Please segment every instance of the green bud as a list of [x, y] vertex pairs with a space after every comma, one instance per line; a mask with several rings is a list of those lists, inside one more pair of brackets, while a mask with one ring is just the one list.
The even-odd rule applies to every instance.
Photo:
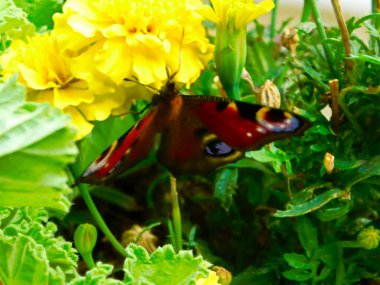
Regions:
[[88, 266], [89, 267], [91, 268], [95, 266], [95, 264], [92, 257], [92, 252], [96, 244], [97, 240], [97, 231], [95, 227], [93, 225], [89, 224], [82, 224], [76, 228], [74, 235], [74, 242], [75, 246]]
[[376, 229], [372, 226], [369, 226], [369, 227], [362, 230], [358, 235], [357, 239], [361, 246], [366, 249], [373, 249], [378, 247], [380, 239], [380, 230]]
[[217, 26], [215, 44], [215, 63], [220, 82], [222, 83], [224, 89], [229, 97], [233, 99], [240, 99], [239, 85], [246, 59], [247, 46], [246, 41], [246, 27], [237, 30], [227, 29], [223, 27]]

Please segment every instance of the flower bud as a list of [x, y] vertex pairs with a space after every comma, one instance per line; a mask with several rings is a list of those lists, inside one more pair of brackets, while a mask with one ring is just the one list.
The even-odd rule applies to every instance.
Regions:
[[231, 272], [230, 272], [226, 269], [222, 267], [218, 266], [214, 266], [213, 269], [216, 273], [216, 274], [219, 278], [218, 282], [222, 285], [228, 285], [230, 284], [232, 280], [232, 276]]
[[364, 229], [359, 233], [357, 237], [358, 241], [362, 247], [369, 250], [370, 249], [374, 249], [378, 247], [380, 239], [380, 230], [376, 229], [372, 226], [368, 226], [370, 227]]
[[93, 225], [89, 224], [80, 224], [82, 225], [78, 226], [74, 233], [74, 243], [78, 251], [89, 268], [91, 268], [95, 267], [95, 263], [92, 256], [92, 252], [95, 246], [97, 239], [97, 231], [95, 227]]
[[280, 108], [281, 102], [281, 96], [279, 91], [277, 87], [272, 81], [268, 80], [266, 80], [266, 81], [260, 88], [260, 92], [259, 90], [260, 96], [260, 103], [263, 105], [275, 108]]
[[79, 225], [75, 231], [74, 236], [74, 243], [78, 251], [82, 256], [87, 254], [91, 254], [95, 246], [97, 239], [97, 231], [96, 229], [93, 225], [85, 223], [87, 224], [83, 224]]
[[240, 99], [239, 86], [242, 72], [245, 65], [247, 45], [246, 44], [246, 29], [232, 30], [225, 29], [218, 26], [216, 31], [215, 48], [215, 63], [218, 75], [224, 89], [230, 98], [235, 99]]
[[331, 154], [327, 152], [325, 155], [323, 162], [324, 166], [326, 169], [327, 174], [331, 174], [334, 169], [334, 159], [335, 157]]

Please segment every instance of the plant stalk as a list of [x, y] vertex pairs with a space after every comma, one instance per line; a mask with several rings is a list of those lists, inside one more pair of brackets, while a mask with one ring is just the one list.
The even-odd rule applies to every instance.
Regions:
[[278, 4], [278, 0], [274, 0], [274, 5], [275, 5], [273, 10], [272, 11], [271, 18], [270, 31], [269, 36], [272, 41], [276, 34], [276, 22], [277, 18]]
[[89, 269], [90, 267], [90, 269], [95, 267], [96, 265], [93, 258], [92, 254], [90, 253], [91, 254], [86, 254], [82, 255], [83, 260], [87, 266]]
[[301, 23], [309, 21], [311, 12], [311, 4], [310, 0], [304, 0], [304, 4], [301, 18]]
[[[106, 224], [92, 199], [92, 198], [89, 192], [89, 188], [88, 186], [81, 183], [80, 183], [76, 185], [78, 188], [81, 195], [89, 210], [100, 229], [103, 233], [108, 239], [113, 246], [121, 255], [126, 256], [127, 256], [125, 249], [119, 242], [112, 233]], [[77, 177], [76, 172], [73, 166], [69, 166], [69, 169], [73, 178]]]
[[171, 173], [170, 178], [171, 199], [172, 201], [172, 212], [174, 228], [175, 240], [174, 249], [178, 252], [183, 249], [182, 248], [182, 232], [181, 215], [179, 203], [178, 198], [177, 186], [176, 181], [176, 179]]
[[332, 73], [333, 77], [336, 77], [336, 74], [334, 66], [333, 57], [331, 50], [328, 44], [327, 43], [327, 37], [322, 20], [322, 19], [316, 0], [310, 0], [310, 4], [313, 15], [317, 28], [319, 35], [321, 39], [321, 43], [325, 53], [327, 62], [331, 73]]
[[346, 56], [347, 57], [345, 61], [346, 65], [346, 69], [349, 75], [351, 75], [353, 71], [354, 65], [354, 64], [353, 60], [347, 58], [351, 55], [350, 35], [349, 37], [349, 35], [345, 20], [344, 19], [340, 3], [340, 0], [331, 0], [334, 10], [335, 15], [339, 26], [340, 31], [342, 35], [342, 38], [345, 50]]
[[88, 187], [82, 184], [78, 184], [79, 191], [89, 210], [100, 229], [108, 239], [113, 246], [119, 253], [125, 257], [127, 256], [126, 250], [125, 249], [119, 242], [112, 233], [106, 224], [96, 206], [91, 197], [89, 192]]
[[339, 120], [340, 116], [339, 103], [339, 82], [337, 79], [329, 80], [329, 84], [331, 92], [331, 100], [332, 118], [331, 116], [332, 127], [335, 133], [338, 133], [339, 129]]

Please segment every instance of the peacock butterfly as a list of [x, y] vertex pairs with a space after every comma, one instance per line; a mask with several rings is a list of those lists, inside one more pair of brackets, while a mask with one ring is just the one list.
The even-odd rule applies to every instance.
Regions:
[[234, 162], [243, 157], [245, 151], [258, 149], [268, 143], [287, 137], [301, 135], [311, 125], [308, 121], [297, 114], [265, 106], [237, 101], [222, 97], [181, 95], [174, 83], [168, 83], [153, 99], [151, 111], [103, 152], [87, 169], [76, 183], [98, 183], [136, 164], [148, 156], [154, 144], [155, 136], [160, 133], [161, 139], [158, 151], [158, 161], [163, 165], [175, 176], [183, 174], [205, 174], [216, 168], [228, 163]]

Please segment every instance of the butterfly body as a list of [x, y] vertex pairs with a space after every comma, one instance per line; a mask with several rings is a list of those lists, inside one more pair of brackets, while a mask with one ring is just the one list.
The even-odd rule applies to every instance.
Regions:
[[157, 156], [158, 161], [172, 172], [175, 176], [183, 174], [205, 174], [221, 166], [238, 160], [243, 157], [245, 151], [258, 149], [267, 143], [287, 137], [302, 134], [309, 126], [309, 122], [298, 115], [285, 111], [264, 106], [231, 100], [227, 98], [207, 96], [193, 96], [181, 95], [172, 83], [168, 83], [159, 94], [154, 97], [151, 111], [125, 134], [118, 139], [91, 164], [78, 181], [80, 182], [97, 183], [105, 180], [110, 176], [125, 170], [147, 157], [154, 145], [156, 134], [162, 134]]

